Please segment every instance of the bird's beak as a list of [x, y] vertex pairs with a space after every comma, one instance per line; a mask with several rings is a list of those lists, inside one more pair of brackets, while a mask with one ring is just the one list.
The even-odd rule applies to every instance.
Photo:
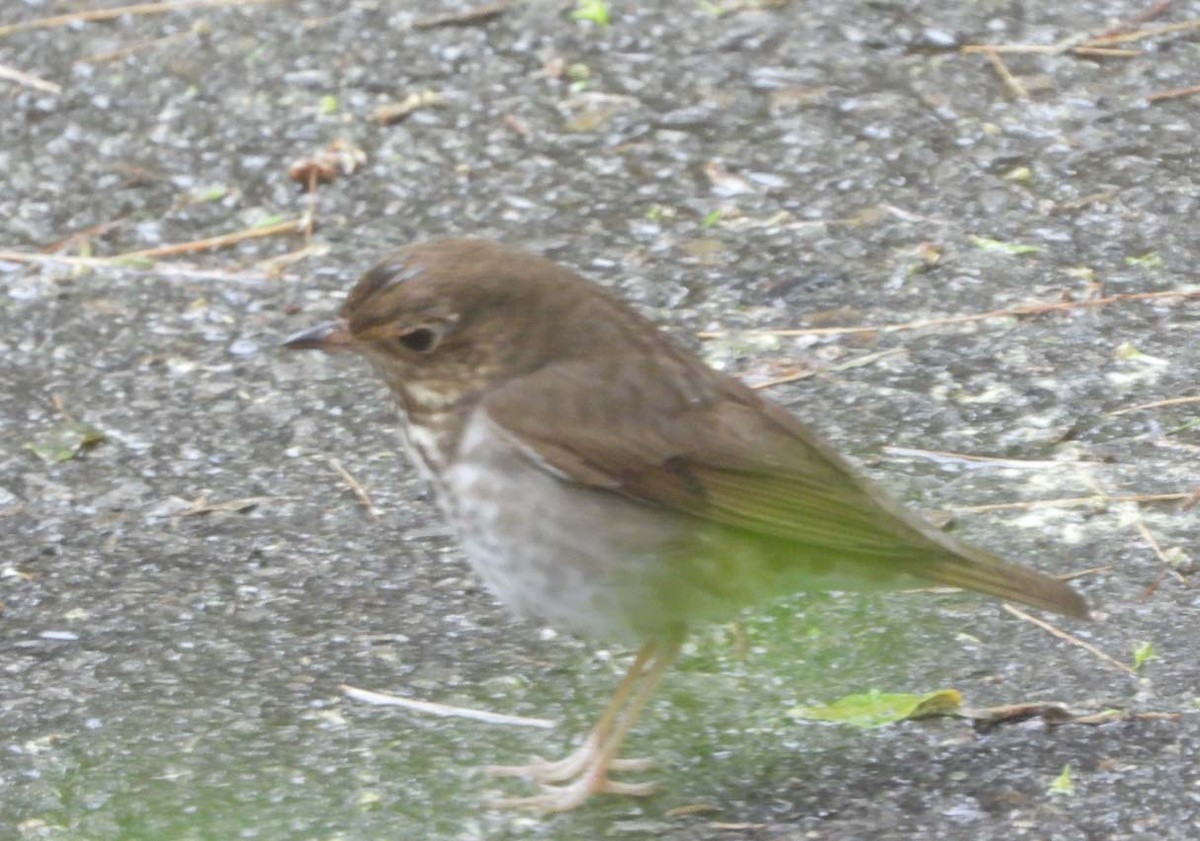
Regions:
[[291, 350], [317, 349], [331, 352], [354, 350], [354, 340], [347, 323], [342, 318], [320, 324], [289, 337], [282, 343], [282, 347]]

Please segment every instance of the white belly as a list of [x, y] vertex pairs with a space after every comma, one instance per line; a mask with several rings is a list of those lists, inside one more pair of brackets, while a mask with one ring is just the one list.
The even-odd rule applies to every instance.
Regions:
[[[674, 608], [669, 592], [672, 577], [666, 574], [674, 546], [681, 543], [687, 523], [664, 511], [643, 506], [613, 494], [566, 483], [532, 462], [529, 456], [506, 442], [499, 445], [485, 413], [477, 411], [467, 426], [456, 458], [446, 471], [437, 494], [448, 519], [457, 530], [468, 559], [490, 590], [514, 612], [584, 636], [636, 640], [683, 624], [685, 610]], [[455, 503], [465, 497], [475, 500], [470, 506]]]

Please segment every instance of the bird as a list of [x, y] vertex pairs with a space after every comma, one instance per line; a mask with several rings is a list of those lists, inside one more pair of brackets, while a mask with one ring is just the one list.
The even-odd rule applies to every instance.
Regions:
[[410, 244], [384, 257], [356, 281], [336, 316], [286, 339], [286, 349], [348, 352], [368, 360], [395, 398], [404, 447], [460, 543], [469, 564], [496, 598], [519, 616], [587, 638], [637, 646], [637, 654], [589, 734], [566, 759], [488, 767], [493, 775], [520, 777], [541, 785], [537, 794], [495, 800], [492, 805], [558, 813], [579, 807], [596, 794], [650, 795], [656, 783], [614, 780], [614, 774], [647, 770], [653, 763], [619, 755], [626, 737], [677, 655], [690, 627], [732, 619], [743, 608], [799, 592], [884, 590], [932, 584], [957, 587], [1073, 617], [1088, 617], [1086, 601], [1066, 583], [969, 545], [906, 509], [782, 406], [710, 365], [616, 295], [562, 265], [519, 247], [481, 239], [447, 238]]

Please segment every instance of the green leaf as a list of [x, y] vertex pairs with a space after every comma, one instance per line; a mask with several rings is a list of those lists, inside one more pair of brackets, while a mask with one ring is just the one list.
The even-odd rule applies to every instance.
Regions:
[[151, 268], [155, 265], [155, 261], [151, 258], [147, 257], [129, 256], [117, 256], [110, 258], [104, 258], [106, 262], [116, 265], [136, 268], [147, 269]]
[[1130, 342], [1125, 342], [1116, 347], [1114, 354], [1115, 358], [1125, 361], [1133, 361], [1150, 366], [1166, 366], [1170, 364], [1166, 358], [1152, 356], [1141, 351]]
[[1075, 794], [1075, 786], [1072, 779], [1071, 766], [1069, 762], [1063, 768], [1060, 774], [1052, 781], [1048, 787], [1048, 792], [1052, 794], [1064, 795], [1069, 796]]
[[1132, 666], [1135, 671], [1140, 671], [1143, 666], [1151, 659], [1157, 659], [1157, 654], [1153, 646], [1148, 640], [1135, 646], [1133, 652]]
[[1117, 347], [1115, 351], [1116, 358], [1124, 360], [1133, 359], [1146, 356], [1130, 342], [1124, 342]]
[[707, 228], [715, 227], [722, 217], [722, 211], [718, 209], [711, 212], [706, 215], [702, 222], [702, 227]]
[[1039, 253], [1044, 250], [1038, 246], [1010, 243], [990, 238], [978, 236], [970, 236], [969, 239], [972, 244], [981, 249], [986, 250], [999, 251], [1012, 255], [1022, 255]]
[[958, 709], [963, 701], [958, 690], [948, 689], [925, 694], [875, 692], [846, 696], [825, 706], [797, 707], [787, 712], [790, 717], [801, 719], [835, 722], [865, 728], [880, 727], [900, 721], [950, 713]]
[[88, 424], [71, 421], [47, 431], [32, 442], [24, 445], [46, 463], [58, 463], [72, 459], [83, 451], [104, 441], [106, 437], [103, 432]]
[[576, 9], [571, 16], [573, 20], [590, 21], [601, 26], [609, 26], [611, 21], [608, 4], [603, 0], [578, 0]]
[[1124, 261], [1127, 265], [1151, 268], [1158, 267], [1163, 265], [1163, 260], [1160, 255], [1154, 252], [1149, 252], [1142, 255], [1126, 257]]
[[223, 185], [213, 185], [188, 194], [188, 199], [191, 203], [196, 204], [219, 201], [223, 199], [228, 195], [229, 191], [227, 187]]

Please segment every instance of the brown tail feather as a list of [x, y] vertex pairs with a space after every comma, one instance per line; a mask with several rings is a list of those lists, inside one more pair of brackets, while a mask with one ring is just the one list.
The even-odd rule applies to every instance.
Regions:
[[1077, 618], [1089, 618], [1088, 604], [1076, 591], [1060, 580], [1008, 562], [974, 547], [960, 546], [961, 553], [944, 556], [922, 566], [921, 575], [943, 584], [959, 587]]

